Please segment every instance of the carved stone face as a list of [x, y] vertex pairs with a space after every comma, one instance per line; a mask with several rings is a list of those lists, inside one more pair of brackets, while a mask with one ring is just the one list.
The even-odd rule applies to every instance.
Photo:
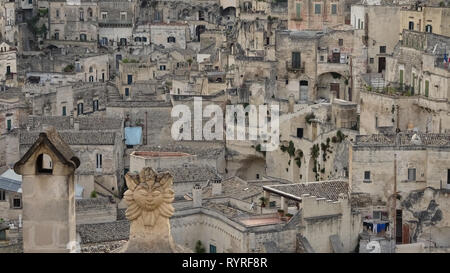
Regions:
[[124, 199], [126, 200], [128, 207], [126, 211], [126, 217], [131, 221], [137, 220], [141, 216], [145, 226], [153, 226], [160, 217], [168, 218], [172, 216], [174, 211], [172, 204], [174, 197], [174, 192], [172, 188], [173, 178], [171, 174], [167, 172], [163, 173], [157, 173], [151, 168], [147, 167], [142, 169], [139, 175], [126, 174], [125, 178], [128, 188], [124, 195]]

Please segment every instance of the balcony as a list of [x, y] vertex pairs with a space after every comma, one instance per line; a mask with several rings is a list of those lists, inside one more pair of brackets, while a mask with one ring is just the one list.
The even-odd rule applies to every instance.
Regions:
[[290, 61], [286, 61], [286, 70], [290, 72], [297, 73], [304, 73], [305, 71], [305, 62], [302, 62], [300, 66], [293, 66], [292, 62]]

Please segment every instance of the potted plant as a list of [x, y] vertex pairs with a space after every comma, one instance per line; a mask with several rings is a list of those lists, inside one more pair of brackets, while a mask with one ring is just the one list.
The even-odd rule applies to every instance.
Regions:
[[260, 197], [259, 199], [261, 202], [261, 207], [265, 207], [266, 206], [267, 198], [264, 197]]
[[284, 216], [284, 210], [282, 209], [278, 209], [278, 214], [280, 218]]
[[285, 213], [286, 221], [288, 221], [292, 218], [293, 214], [287, 213], [286, 215]]

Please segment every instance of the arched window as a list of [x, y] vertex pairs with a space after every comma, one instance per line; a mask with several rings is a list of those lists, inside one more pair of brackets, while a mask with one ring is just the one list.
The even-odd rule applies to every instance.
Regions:
[[93, 12], [91, 8], [88, 8], [88, 16], [91, 17], [93, 16]]
[[53, 170], [53, 165], [52, 160], [50, 156], [46, 154], [41, 154], [37, 157], [36, 164], [36, 173], [39, 174], [52, 174]]
[[85, 34], [80, 34], [80, 41], [86, 41], [87, 39], [87, 35]]
[[175, 43], [176, 40], [175, 37], [171, 36], [169, 36], [167, 40], [168, 43]]

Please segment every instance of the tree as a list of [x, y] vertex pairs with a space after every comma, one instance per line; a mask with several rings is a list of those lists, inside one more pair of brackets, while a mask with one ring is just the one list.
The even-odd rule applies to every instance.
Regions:
[[204, 253], [206, 252], [205, 248], [200, 240], [199, 239], [196, 243], [195, 249], [195, 253]]

